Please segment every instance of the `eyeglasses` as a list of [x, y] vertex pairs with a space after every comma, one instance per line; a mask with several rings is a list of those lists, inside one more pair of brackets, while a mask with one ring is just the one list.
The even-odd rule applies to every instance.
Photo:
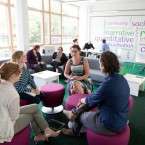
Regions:
[[76, 53], [79, 51], [70, 51]]

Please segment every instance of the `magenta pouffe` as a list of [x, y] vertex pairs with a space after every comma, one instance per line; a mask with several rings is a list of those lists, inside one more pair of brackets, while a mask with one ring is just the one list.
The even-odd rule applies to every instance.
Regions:
[[11, 142], [8, 142], [0, 143], [0, 145], [29, 145], [30, 141], [30, 125], [27, 126], [22, 130], [16, 134], [14, 136]]
[[[77, 103], [78, 105], [79, 99], [85, 98], [89, 96], [89, 94], [72, 94], [74, 95], [68, 96], [68, 98], [66, 100], [65, 105], [65, 109], [68, 110], [73, 110], [71, 109], [76, 108]], [[90, 111], [96, 111], [96, 108], [95, 108]]]
[[90, 95], [88, 94], [75, 94], [68, 96], [68, 98], [66, 100], [65, 105], [65, 109], [68, 110], [73, 110], [71, 109], [75, 108], [79, 101], [79, 99], [85, 98]]
[[109, 135], [104, 135], [96, 133], [89, 129], [87, 129], [86, 134], [88, 142], [89, 145], [128, 145], [129, 140], [130, 136], [130, 130], [128, 124], [121, 132], [114, 135], [108, 136]]
[[129, 114], [131, 112], [133, 107], [134, 101], [132, 96], [130, 96], [129, 99]]
[[30, 105], [29, 104], [29, 102], [27, 100], [21, 99], [20, 100], [20, 106]]
[[43, 92], [46, 96], [46, 97], [42, 102], [43, 106], [42, 108], [42, 112], [49, 114], [53, 114], [61, 112], [63, 110], [63, 106], [62, 105], [65, 92], [65, 89], [63, 85], [56, 83], [50, 83], [52, 84], [48, 84], [41, 86], [41, 92]]

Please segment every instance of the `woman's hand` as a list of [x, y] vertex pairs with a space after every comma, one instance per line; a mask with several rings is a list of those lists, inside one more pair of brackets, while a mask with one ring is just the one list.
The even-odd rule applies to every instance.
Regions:
[[32, 91], [31, 92], [37, 95], [41, 94], [40, 93], [40, 91], [37, 87], [36, 89], [32, 89]]
[[39, 63], [44, 64], [44, 62], [42, 61]]
[[40, 64], [39, 60], [38, 62], [37, 60], [37, 64]]
[[83, 107], [84, 105], [85, 107], [85, 104], [80, 102], [81, 101], [79, 101], [76, 107], [78, 109]]
[[71, 79], [69, 80], [78, 80], [78, 76], [73, 76], [69, 78]]
[[35, 89], [36, 95], [39, 95], [40, 94], [40, 90], [37, 88]]

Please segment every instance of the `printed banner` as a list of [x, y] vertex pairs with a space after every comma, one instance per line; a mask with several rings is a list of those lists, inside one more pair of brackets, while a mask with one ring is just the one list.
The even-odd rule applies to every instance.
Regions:
[[101, 49], [102, 41], [102, 39], [106, 39], [106, 41], [109, 45], [111, 49], [113, 52], [117, 52], [117, 49], [131, 50], [141, 54], [145, 54], [145, 16], [116, 16], [114, 17], [91, 17], [90, 32], [90, 37], [92, 42], [95, 46], [96, 48]]

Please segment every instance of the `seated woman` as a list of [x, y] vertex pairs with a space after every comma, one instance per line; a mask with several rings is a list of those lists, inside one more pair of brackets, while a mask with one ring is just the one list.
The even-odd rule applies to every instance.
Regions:
[[42, 71], [47, 70], [46, 64], [42, 61], [40, 53], [39, 54], [40, 46], [39, 45], [35, 45], [32, 49], [27, 52], [27, 63], [29, 67], [29, 68], [33, 69], [37, 72], [38, 72]]
[[[36, 103], [39, 104], [41, 99], [42, 101], [45, 97], [45, 95], [41, 92], [40, 92], [31, 76], [29, 72], [29, 70], [26, 64], [25, 65], [26, 61], [26, 56], [23, 51], [17, 51], [13, 53], [12, 58], [12, 62], [14, 62], [18, 63], [21, 69], [22, 69], [22, 73], [20, 77], [19, 81], [17, 81], [14, 85], [16, 89], [20, 96], [20, 99], [24, 99], [28, 101], [29, 101], [30, 104]], [[30, 94], [31, 91], [35, 96], [35, 97]]]
[[[116, 55], [110, 51], [106, 51], [101, 54], [99, 64], [100, 62], [100, 67], [101, 71], [105, 76], [106, 77], [104, 82], [100, 85], [96, 92], [85, 98], [79, 100], [78, 104], [77, 104], [76, 108], [71, 111], [68, 111], [64, 110], [64, 112], [68, 117], [71, 120], [72, 124], [69, 124], [70, 129], [67, 129], [63, 128], [62, 131], [65, 135], [77, 135], [77, 137], [80, 133], [80, 130], [83, 124], [86, 128], [88, 128], [97, 133], [107, 135], [113, 135], [117, 133], [122, 131], [126, 126], [128, 119], [129, 107], [129, 103], [130, 89], [127, 81], [122, 75], [118, 74], [119, 72], [119, 62]], [[95, 107], [99, 108], [94, 112], [88, 110], [90, 110]], [[85, 112], [88, 111], [90, 112]]]
[[[39, 109], [37, 104], [28, 105], [21, 107], [19, 105], [20, 98], [19, 95], [15, 89], [13, 85], [14, 83], [18, 81], [21, 75], [21, 71], [22, 71], [20, 67], [17, 63], [9, 62], [4, 62], [0, 67], [0, 77], [1, 75], [0, 82], [0, 114], [1, 118], [0, 123], [0, 143], [7, 142], [11, 142], [11, 141], [15, 134], [19, 132], [31, 123], [32, 130], [33, 130], [35, 134], [34, 141], [44, 141], [48, 139], [48, 137], [57, 137], [60, 133], [60, 131], [55, 132], [49, 128], [47, 123], [43, 117]], [[43, 131], [45, 133], [40, 133]]]
[[[89, 65], [87, 59], [83, 58], [85, 57], [80, 56], [80, 47], [77, 45], [73, 45], [71, 49], [71, 52], [72, 58], [67, 61], [64, 73], [64, 75], [68, 80], [68, 86], [71, 91], [71, 94], [83, 94], [83, 93], [87, 94], [91, 94], [93, 89], [93, 87], [92, 82], [90, 78], [88, 78], [90, 73], [89, 70]], [[70, 74], [71, 71], [71, 76]]]
[[64, 52], [63, 54], [63, 48], [61, 47], [60, 46], [57, 50], [57, 52], [54, 52], [52, 56], [52, 60], [51, 65], [53, 66], [53, 70], [54, 72], [58, 72], [58, 66], [65, 65], [68, 59], [67, 58], [65, 54]]

